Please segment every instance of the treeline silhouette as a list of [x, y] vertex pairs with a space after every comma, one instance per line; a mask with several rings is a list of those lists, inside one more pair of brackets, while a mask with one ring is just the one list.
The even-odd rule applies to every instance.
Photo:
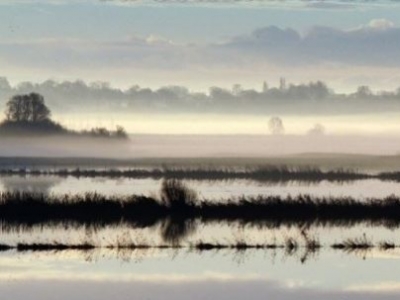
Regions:
[[299, 105], [311, 111], [320, 110], [330, 112], [347, 110], [352, 111], [370, 111], [377, 108], [386, 109], [396, 109], [400, 98], [400, 90], [374, 92], [367, 86], [360, 86], [352, 93], [345, 94], [336, 92], [325, 83], [321, 81], [297, 84], [287, 83], [285, 79], [281, 79], [278, 87], [271, 87], [265, 82], [261, 85], [259, 90], [255, 89], [247, 89], [237, 84], [233, 85], [232, 89], [217, 87], [210, 87], [208, 92], [191, 92], [187, 87], [179, 86], [167, 86], [156, 89], [145, 88], [135, 85], [125, 90], [114, 88], [107, 82], [101, 82], [87, 83], [81, 80], [57, 82], [50, 79], [41, 83], [23, 82], [16, 86], [11, 86], [6, 78], [0, 78], [0, 98], [5, 99], [17, 94], [26, 94], [34, 91], [43, 95], [50, 101], [52, 107], [58, 111], [81, 109], [82, 105], [93, 108], [97, 111], [102, 108], [106, 110], [113, 109], [117, 111], [126, 110], [136, 111], [140, 110], [172, 112], [176, 111], [219, 112], [240, 112], [261, 113], [283, 110], [298, 109]]
[[362, 173], [350, 170], [340, 169], [326, 171], [313, 167], [303, 167], [273, 166], [266, 166], [262, 167], [241, 169], [235, 168], [199, 168], [170, 167], [149, 169], [129, 169], [125, 170], [113, 169], [82, 169], [78, 168], [72, 169], [36, 169], [20, 168], [16, 169], [8, 168], [0, 168], [0, 175], [39, 176], [52, 176], [84, 178], [94, 178], [98, 177], [111, 178], [128, 178], [143, 179], [147, 178], [158, 179], [200, 180], [212, 181], [219, 180], [250, 180], [275, 183], [293, 181], [316, 182], [324, 181], [341, 182], [367, 179], [400, 180], [400, 172], [372, 174]]

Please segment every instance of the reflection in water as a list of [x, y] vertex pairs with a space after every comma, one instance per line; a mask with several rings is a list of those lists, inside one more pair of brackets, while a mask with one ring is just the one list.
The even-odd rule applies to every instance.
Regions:
[[171, 244], [175, 245], [180, 243], [186, 239], [196, 231], [197, 221], [192, 219], [185, 219], [177, 217], [170, 217], [162, 221], [161, 231], [161, 235], [164, 241]]
[[60, 177], [48, 176], [28, 176], [24, 177], [16, 176], [0, 176], [0, 182], [2, 186], [4, 191], [11, 192], [15, 191], [32, 193], [49, 194], [51, 191], [51, 189], [59, 184], [64, 180]]
[[0, 286], [4, 299], [31, 299], [29, 292], [37, 299], [54, 299], [54, 294], [59, 299], [111, 299], [117, 295], [119, 299], [245, 299], [319, 299], [335, 300], [350, 299], [364, 300], [397, 299], [400, 287], [397, 283], [400, 276], [399, 268], [392, 268], [399, 258], [387, 258], [364, 261], [353, 257], [348, 257], [326, 252], [321, 260], [302, 265], [292, 260], [284, 261], [278, 259], [273, 262], [259, 252], [253, 253], [239, 266], [232, 263], [232, 259], [224, 253], [204, 253], [200, 255], [193, 253], [177, 254], [172, 257], [172, 252], [166, 256], [154, 254], [147, 259], [134, 263], [122, 263], [115, 259], [99, 260], [95, 263], [82, 263], [81, 259], [72, 253], [64, 256], [42, 255], [35, 253], [27, 253], [21, 256], [8, 256], [0, 255]]
[[[136, 279], [119, 281], [113, 280], [89, 280], [85, 278], [80, 280], [72, 279], [61, 281], [50, 279], [36, 281], [22, 280], [0, 284], [2, 294], [5, 299], [30, 299], [31, 295], [43, 300], [53, 299], [55, 294], [59, 300], [81, 299], [83, 294], [86, 300], [105, 300], [114, 299], [116, 294], [120, 300], [130, 299], [183, 300], [191, 299], [195, 300], [212, 299], [227, 300], [231, 298], [253, 300], [264, 299], [287, 300], [291, 299], [308, 300], [341, 300], [345, 299], [360, 300], [390, 300], [398, 299], [398, 286], [393, 284], [396, 290], [390, 290], [391, 285], [387, 286], [389, 290], [380, 289], [374, 290], [321, 290], [317, 288], [305, 288], [301, 286], [301, 282], [296, 283], [272, 281], [254, 276], [233, 277], [222, 273], [219, 277], [185, 279], [174, 276], [154, 276], [154, 279], [150, 276]], [[213, 298], [208, 298], [211, 294]]]
[[[364, 199], [370, 197], [383, 198], [393, 194], [397, 195], [400, 194], [400, 185], [394, 182], [370, 179], [347, 182], [335, 182], [321, 181], [317, 183], [292, 181], [274, 184], [268, 183], [262, 183], [250, 180], [226, 180], [222, 181], [204, 180], [183, 180], [185, 184], [194, 189], [199, 193], [200, 198], [216, 201], [224, 201], [227, 199], [236, 199], [242, 196], [273, 195], [284, 197], [288, 195], [308, 194], [318, 197], [328, 196], [341, 197], [348, 196], [359, 199]], [[113, 195], [118, 194], [122, 195], [133, 194], [150, 196], [154, 194], [158, 194], [162, 180], [155, 179], [103, 178], [83, 178], [51, 176], [39, 176], [35, 175], [27, 176], [0, 176], [1, 184], [0, 185], [0, 191], [15, 189], [24, 190], [28, 187], [36, 191], [50, 192], [56, 194], [64, 194], [69, 193], [73, 194], [91, 192], [95, 192], [107, 195]], [[41, 186], [45, 183], [49, 184], [46, 186]]]
[[[298, 222], [286, 223], [281, 220], [270, 222], [223, 222], [210, 218], [207, 222], [194, 218], [186, 219], [173, 215], [166, 218], [143, 218], [134, 223], [120, 218], [111, 223], [93, 216], [89, 222], [79, 222], [79, 218], [64, 221], [59, 219], [36, 223], [28, 218], [25, 224], [9, 222], [2, 223], [2, 239], [0, 247], [9, 244], [14, 246], [0, 253], [0, 290], [4, 299], [31, 299], [33, 294], [38, 299], [75, 299], [86, 299], [107, 300], [118, 295], [118, 299], [207, 299], [211, 294], [214, 299], [263, 299], [268, 298], [281, 300], [294, 299], [361, 300], [398, 299], [400, 270], [392, 266], [399, 262], [400, 252], [397, 232], [383, 227], [369, 227], [373, 225], [391, 226], [396, 224], [339, 221], [335, 222]], [[38, 176], [34, 178], [2, 177], [3, 189], [45, 193], [64, 192], [85, 192], [89, 190], [108, 190], [113, 193], [129, 194], [134, 190], [147, 192], [159, 189], [159, 182], [138, 180], [80, 180]], [[307, 189], [311, 194], [344, 193], [357, 196], [365, 185], [374, 186], [376, 194], [389, 194], [400, 188], [390, 183], [368, 182], [338, 185], [323, 183], [316, 186], [301, 186], [291, 183], [286, 186], [262, 186], [247, 182], [234, 181], [221, 184], [191, 181], [189, 185], [196, 185], [204, 198], [253, 193], [268, 194], [277, 191], [285, 196]], [[243, 231], [243, 239], [231, 239], [239, 226]], [[363, 232], [368, 232], [368, 240], [356, 240]], [[312, 235], [301, 233], [305, 227]], [[68, 244], [76, 245], [68, 250]], [[127, 234], [120, 238], [121, 232]]]
[[[400, 254], [400, 244], [396, 231], [379, 228], [358, 227], [345, 229], [341, 228], [319, 228], [315, 227], [299, 230], [284, 228], [277, 230], [245, 226], [237, 227], [230, 223], [222, 223], [199, 226], [199, 220], [193, 223], [182, 220], [167, 219], [164, 223], [149, 228], [133, 229], [128, 222], [110, 226], [71, 226], [67, 224], [58, 224], [38, 225], [33, 227], [19, 226], [5, 226], [1, 232], [0, 256], [7, 252], [12, 252], [24, 253], [29, 252], [46, 253], [78, 251], [84, 254], [85, 258], [92, 261], [99, 257], [113, 256], [114, 254], [121, 255], [124, 261], [130, 261], [131, 257], [135, 260], [137, 255], [160, 250], [163, 256], [169, 250], [176, 250], [180, 252], [194, 252], [202, 255], [206, 252], [240, 254], [253, 255], [254, 251], [265, 253], [265, 257], [280, 254], [284, 258], [292, 257], [299, 262], [305, 263], [316, 258], [320, 258], [320, 253], [331, 251], [367, 258], [384, 253], [385, 255]], [[154, 231], [157, 227], [161, 232]]]

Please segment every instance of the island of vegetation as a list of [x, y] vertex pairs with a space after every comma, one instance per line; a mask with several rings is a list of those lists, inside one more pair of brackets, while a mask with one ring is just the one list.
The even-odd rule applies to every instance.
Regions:
[[51, 110], [46, 106], [43, 95], [36, 93], [14, 95], [7, 103], [5, 113], [6, 118], [0, 124], [0, 136], [21, 136], [44, 135], [57, 135], [83, 137], [105, 138], [109, 138], [121, 140], [127, 140], [128, 136], [125, 130], [122, 126], [117, 126], [115, 130], [109, 130], [103, 127], [96, 127], [89, 130], [85, 130], [79, 131], [71, 130], [65, 127], [51, 119]]

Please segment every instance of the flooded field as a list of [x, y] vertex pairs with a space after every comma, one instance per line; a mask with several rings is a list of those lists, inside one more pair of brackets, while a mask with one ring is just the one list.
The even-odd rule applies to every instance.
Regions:
[[[248, 179], [224, 179], [218, 180], [211, 179], [207, 180], [181, 180], [197, 192], [200, 198], [219, 201], [232, 200], [244, 196], [272, 195], [285, 197], [289, 195], [294, 196], [299, 194], [316, 196], [351, 197], [359, 199], [374, 198], [381, 198], [400, 194], [400, 184], [394, 181], [384, 181], [377, 179], [370, 179], [332, 182], [327, 180], [311, 181], [288, 180], [279, 182], [259, 181]], [[38, 176], [0, 175], [0, 191], [16, 191], [35, 192], [49, 194], [81, 194], [89, 192], [95, 192], [106, 195], [144, 195], [149, 196], [158, 194], [163, 179], [145, 178], [136, 179], [130, 178], [115, 178], [101, 177], [91, 178], [68, 176], [64, 177], [56, 176]]]
[[[400, 256], [397, 214], [388, 216], [365, 215], [361, 218], [343, 215], [317, 215], [309, 218], [302, 210], [309, 200], [297, 197], [305, 195], [314, 201], [332, 201], [332, 209], [351, 198], [368, 206], [372, 198], [388, 206], [400, 192], [400, 186], [396, 181], [371, 178], [348, 180], [301, 180], [207, 179], [181, 179], [167, 191], [165, 177], [134, 178], [102, 176], [81, 177], [70, 174], [65, 176], [44, 174], [2, 174], [0, 178], [0, 191], [4, 194], [1, 210], [9, 212], [1, 215], [0, 271], [1, 287], [7, 297], [28, 297], [29, 292], [36, 290], [42, 299], [51, 299], [52, 291], [61, 291], [79, 287], [79, 295], [86, 293], [89, 299], [108, 299], [114, 293], [121, 293], [121, 300], [132, 296], [160, 299], [166, 293], [175, 299], [203, 299], [209, 296], [227, 299], [226, 289], [244, 297], [247, 290], [267, 295], [273, 295], [275, 299], [288, 299], [296, 295], [309, 299], [395, 299], [400, 288], [397, 284], [400, 274], [394, 267]], [[300, 201], [298, 213], [277, 210], [277, 215], [268, 214], [253, 220], [246, 215], [246, 207], [232, 215], [211, 215], [203, 209], [197, 213], [187, 211], [189, 203], [174, 204], [180, 192], [187, 197], [222, 207], [226, 204], [263, 198], [266, 205], [275, 197], [283, 202]], [[129, 197], [144, 197], [144, 201], [157, 201], [153, 209], [137, 207], [140, 215], [119, 216], [100, 209], [95, 202], [115, 201], [129, 204]], [[82, 205], [93, 205], [92, 216], [74, 212], [68, 207], [53, 212], [44, 206], [40, 213], [34, 205], [35, 201], [69, 202], [71, 206], [82, 201]], [[22, 291], [15, 287], [21, 284], [27, 287]], [[167, 205], [163, 213], [157, 205]], [[71, 291], [67, 298], [74, 297], [75, 292]], [[347, 209], [356, 209], [351, 202]], [[19, 212], [15, 218], [13, 208]], [[44, 200], [34, 200], [38, 195]]]

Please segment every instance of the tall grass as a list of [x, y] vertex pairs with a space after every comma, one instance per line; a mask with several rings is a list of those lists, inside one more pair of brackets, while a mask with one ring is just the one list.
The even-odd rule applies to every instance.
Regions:
[[271, 226], [279, 226], [283, 224], [302, 226], [309, 224], [336, 225], [351, 225], [366, 222], [377, 225], [396, 226], [400, 225], [400, 197], [392, 196], [382, 199], [370, 199], [362, 201], [347, 197], [336, 198], [330, 197], [318, 198], [306, 195], [284, 198], [276, 196], [243, 197], [234, 201], [221, 202], [201, 200], [197, 197], [195, 192], [177, 180], [167, 180], [163, 182], [159, 198], [135, 195], [127, 196], [106, 196], [95, 193], [88, 193], [81, 195], [64, 195], [60, 196], [18, 192], [10, 192], [0, 193], [0, 221], [9, 224], [22, 224], [31, 225], [39, 223], [58, 222], [69, 222], [86, 225], [92, 225], [117, 224], [123, 221], [139, 227], [151, 226], [169, 219], [170, 227], [165, 229], [175, 232], [184, 232], [191, 222], [198, 220], [204, 222], [239, 222], [243, 224], [251, 224]]
[[173, 211], [181, 211], [186, 210], [190, 207], [193, 207], [196, 203], [197, 199], [197, 195], [195, 191], [186, 186], [185, 184], [180, 181], [176, 179], [171, 179], [169, 180], [163, 180], [161, 188], [161, 204]]
[[[239, 169], [237, 168], [182, 168], [176, 167], [148, 169], [134, 169], [126, 170], [110, 169], [106, 170], [96, 169], [58, 169], [54, 170], [50, 169], [28, 169], [24, 168], [14, 169], [10, 168], [8, 169], [0, 168], [0, 175], [28, 175], [37, 176], [42, 175], [63, 176], [72, 176], [78, 178], [84, 177], [131, 178], [175, 179], [182, 180], [223, 180], [246, 179], [264, 182], [275, 182], [298, 181], [316, 182], [324, 180], [331, 181], [348, 181], [375, 178], [379, 175], [374, 175], [361, 173], [351, 170], [341, 169], [326, 171], [313, 167], [301, 167], [293, 168], [286, 166], [262, 166], [264, 167], [244, 168]], [[400, 180], [400, 173], [398, 177]]]

